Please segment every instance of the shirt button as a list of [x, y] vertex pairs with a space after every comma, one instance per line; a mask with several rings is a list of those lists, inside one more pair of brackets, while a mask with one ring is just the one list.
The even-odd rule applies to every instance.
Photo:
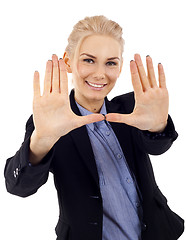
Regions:
[[133, 182], [132, 181], [130, 178], [126, 178], [126, 182], [129, 184]]
[[121, 159], [122, 157], [122, 155], [118, 153], [117, 156], [118, 159]]
[[136, 202], [136, 207], [139, 208], [140, 207], [140, 203], [138, 202]]
[[110, 135], [110, 131], [106, 131], [106, 135], [109, 136]]

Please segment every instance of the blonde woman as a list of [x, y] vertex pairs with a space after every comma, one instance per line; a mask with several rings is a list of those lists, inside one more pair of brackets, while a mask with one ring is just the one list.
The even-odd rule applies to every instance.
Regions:
[[[110, 20], [103, 16], [85, 17], [77, 23], [69, 37], [63, 59], [58, 59], [57, 55], [53, 55], [51, 60], [47, 60], [43, 94], [41, 95], [40, 89], [39, 72], [34, 72], [34, 86], [33, 115], [27, 120], [24, 142], [15, 155], [7, 160], [5, 169], [6, 187], [10, 193], [23, 197], [33, 194], [47, 181], [49, 171], [53, 173], [59, 201], [60, 215], [56, 228], [57, 240], [175, 240], [183, 233], [183, 220], [168, 207], [167, 200], [156, 184], [152, 168], [148, 154], [158, 155], [168, 150], [177, 136], [172, 120], [168, 113], [168, 93], [162, 64], [158, 64], [159, 84], [156, 80], [151, 56], [146, 56], [147, 77], [139, 54], [134, 54], [134, 60], [130, 62], [131, 77], [134, 91], [117, 97], [110, 101], [107, 98], [108, 93], [112, 90], [121, 72], [123, 59], [123, 51], [124, 41], [122, 37], [122, 28], [115, 22]], [[72, 74], [74, 88], [68, 97], [68, 85], [67, 72]]]

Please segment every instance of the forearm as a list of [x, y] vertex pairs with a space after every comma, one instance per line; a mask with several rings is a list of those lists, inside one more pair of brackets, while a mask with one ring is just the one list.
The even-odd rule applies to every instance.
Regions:
[[14, 156], [8, 159], [6, 165], [4, 173], [5, 174], [6, 184], [7, 191], [11, 193], [12, 194], [17, 195], [22, 197], [26, 197], [36, 192], [40, 186], [42, 186], [47, 181], [51, 163], [54, 153], [54, 149], [52, 148], [43, 158], [41, 163], [35, 166], [29, 166], [29, 150], [30, 140], [28, 137], [24, 142], [21, 147], [16, 153]]
[[[13, 194], [24, 197], [28, 196], [36, 192], [39, 187], [44, 184], [47, 180], [53, 157], [54, 153], [54, 148], [46, 144], [45, 143], [44, 148], [39, 148], [40, 144], [34, 137], [34, 128], [32, 115], [27, 122], [26, 127], [26, 131], [24, 141], [19, 149], [14, 156], [8, 159], [7, 160], [4, 172], [6, 184], [7, 191]], [[29, 166], [29, 160], [34, 166]], [[32, 142], [31, 140], [32, 137]]]

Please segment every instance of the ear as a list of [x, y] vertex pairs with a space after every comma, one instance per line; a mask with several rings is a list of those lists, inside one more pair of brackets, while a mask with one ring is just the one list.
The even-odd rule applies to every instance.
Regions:
[[65, 50], [63, 57], [64, 63], [65, 61], [66, 68], [68, 73], [72, 73], [72, 71], [70, 63], [70, 59], [67, 52]]

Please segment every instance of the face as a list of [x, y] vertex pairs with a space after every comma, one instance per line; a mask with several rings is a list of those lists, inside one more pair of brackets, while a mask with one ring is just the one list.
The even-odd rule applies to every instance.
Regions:
[[73, 83], [75, 90], [75, 98], [81, 105], [91, 104], [102, 104], [106, 95], [111, 91], [115, 84], [117, 79], [120, 75], [122, 62], [121, 55], [121, 48], [117, 40], [111, 37], [102, 35], [92, 35], [85, 38], [80, 47], [79, 52], [77, 57], [76, 68], [75, 72], [75, 66], [72, 65], [72, 75]]

